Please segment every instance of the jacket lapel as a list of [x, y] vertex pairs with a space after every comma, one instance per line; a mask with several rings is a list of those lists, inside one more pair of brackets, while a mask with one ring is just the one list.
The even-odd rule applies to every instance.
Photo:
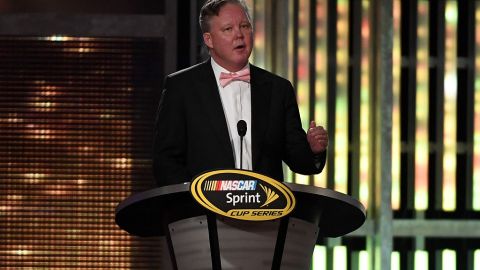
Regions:
[[233, 168], [234, 166], [234, 156], [230, 139], [226, 120], [220, 96], [218, 92], [218, 88], [211, 64], [209, 59], [202, 64], [201, 74], [201, 86], [199, 89], [201, 92], [199, 96], [203, 106], [209, 117], [210, 126], [214, 131], [219, 141], [219, 147], [222, 147], [227, 156], [222, 158], [229, 158]]
[[252, 141], [252, 169], [256, 171], [260, 155], [262, 151], [263, 140], [268, 126], [271, 96], [271, 82], [266, 79], [261, 73], [260, 69], [250, 64], [251, 84], [251, 117], [252, 125], [251, 129]]

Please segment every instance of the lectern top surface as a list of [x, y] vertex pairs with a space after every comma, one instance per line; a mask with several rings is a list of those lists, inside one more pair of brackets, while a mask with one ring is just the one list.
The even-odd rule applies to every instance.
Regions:
[[[116, 222], [119, 227], [132, 234], [140, 236], [153, 236], [164, 235], [169, 223], [194, 216], [204, 215], [207, 211], [195, 202], [189, 191], [190, 183], [184, 183], [175, 185], [160, 187], [132, 195], [120, 203], [116, 209]], [[366, 218], [365, 208], [359, 201], [345, 194], [324, 188], [290, 183], [285, 183], [293, 192], [297, 201], [296, 208], [290, 216], [304, 220], [318, 225], [320, 229], [320, 236], [329, 237], [338, 237], [354, 231], [362, 225]]]

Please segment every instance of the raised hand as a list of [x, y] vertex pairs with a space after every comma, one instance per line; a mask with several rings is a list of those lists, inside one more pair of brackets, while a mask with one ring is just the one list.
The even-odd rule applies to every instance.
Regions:
[[311, 121], [310, 126], [307, 132], [307, 139], [310, 145], [311, 150], [314, 154], [318, 154], [326, 150], [328, 145], [328, 135], [327, 131], [322, 127], [324, 126], [316, 126], [315, 121]]

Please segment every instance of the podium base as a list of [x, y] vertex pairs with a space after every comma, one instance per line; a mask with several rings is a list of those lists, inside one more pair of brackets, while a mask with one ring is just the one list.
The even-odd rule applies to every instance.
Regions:
[[[221, 217], [212, 219], [214, 224], [210, 222], [206, 215], [175, 221], [168, 226], [171, 244], [170, 252], [173, 256], [176, 269], [183, 270], [215, 269], [232, 270], [245, 270], [256, 269], [260, 270], [283, 269], [309, 269], [314, 246], [318, 235], [318, 227], [311, 223], [295, 218], [289, 218], [284, 221], [277, 220], [257, 222], [233, 220]], [[286, 222], [287, 226], [280, 226], [281, 222]]]

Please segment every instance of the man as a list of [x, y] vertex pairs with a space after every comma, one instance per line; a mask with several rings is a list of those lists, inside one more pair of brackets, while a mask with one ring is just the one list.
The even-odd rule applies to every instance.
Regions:
[[[328, 141], [327, 133], [323, 127], [316, 127], [313, 120], [307, 133], [302, 129], [294, 91], [291, 82], [248, 63], [253, 44], [253, 34], [252, 25], [245, 3], [240, 0], [208, 0], [201, 9], [199, 21], [203, 34], [204, 43], [208, 47], [211, 58], [205, 62], [167, 76], [157, 117], [154, 145], [154, 173], [158, 185], [162, 186], [190, 181], [193, 177], [207, 170], [227, 168], [238, 168], [256, 171], [283, 182], [282, 159], [295, 173], [314, 174], [321, 172], [325, 164]], [[246, 121], [247, 131], [243, 138], [237, 132], [237, 125], [240, 120]]]

